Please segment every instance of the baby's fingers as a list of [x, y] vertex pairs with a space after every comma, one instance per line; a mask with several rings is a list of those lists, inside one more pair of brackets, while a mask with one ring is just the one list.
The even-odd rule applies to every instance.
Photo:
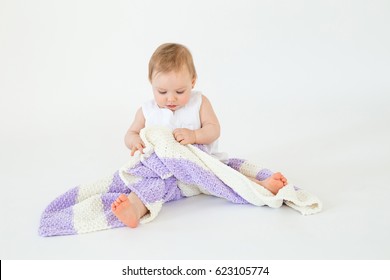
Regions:
[[142, 143], [140, 143], [137, 145], [137, 149], [143, 154], [143, 150], [144, 146]]
[[134, 145], [131, 149], [131, 156], [133, 156], [137, 150], [137, 147], [135, 146]]
[[186, 145], [190, 143], [188, 140], [189, 139], [183, 138], [184, 139], [179, 142], [179, 143], [183, 145]]
[[132, 147], [131, 152], [131, 156], [132, 156], [134, 155], [136, 151], [140, 151], [143, 155], [143, 150], [144, 146], [140, 143]]

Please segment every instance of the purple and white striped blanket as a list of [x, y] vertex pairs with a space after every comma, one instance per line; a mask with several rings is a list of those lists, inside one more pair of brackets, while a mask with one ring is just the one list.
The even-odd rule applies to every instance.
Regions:
[[223, 198], [234, 203], [245, 204], [252, 204], [258, 206], [266, 205], [275, 208], [279, 207], [284, 203], [305, 215], [321, 211], [322, 205], [318, 198], [311, 194], [290, 184], [281, 189], [276, 196], [264, 188], [250, 180], [246, 176], [262, 180], [269, 175], [269, 171], [247, 161], [236, 159], [231, 159], [225, 164], [203, 151], [201, 145], [182, 145], [174, 140], [171, 130], [161, 127], [144, 128], [140, 135], [146, 146], [143, 154], [137, 153], [130, 158], [129, 162], [112, 175], [90, 184], [81, 185], [70, 190], [52, 201], [44, 211], [41, 218], [39, 232], [40, 236], [48, 236], [77, 234], [124, 226], [111, 211], [111, 203], [122, 193], [135, 192], [149, 210], [148, 214], [141, 219], [141, 223], [149, 222], [157, 216], [164, 203], [203, 193]]

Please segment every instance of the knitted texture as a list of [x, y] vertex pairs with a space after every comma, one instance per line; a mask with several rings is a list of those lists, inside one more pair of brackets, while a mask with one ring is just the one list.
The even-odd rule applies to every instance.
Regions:
[[162, 127], [150, 127], [142, 130], [140, 135], [146, 146], [143, 154], [137, 153], [121, 168], [112, 175], [90, 184], [81, 185], [71, 189], [51, 202], [42, 214], [39, 231], [40, 236], [47, 236], [77, 234], [118, 227], [124, 226], [111, 211], [111, 204], [120, 194], [134, 192], [143, 202], [150, 212], [142, 218], [140, 222], [145, 223], [154, 219], [158, 214], [164, 203], [203, 193], [223, 198], [233, 203], [250, 204], [261, 206], [265, 205], [276, 208], [285, 204], [305, 215], [319, 212], [323, 206], [317, 197], [305, 191], [290, 184], [284, 187], [275, 195], [246, 177], [247, 176], [262, 180], [272, 175], [271, 171], [249, 162], [241, 159], [231, 159], [225, 164], [203, 151], [201, 145], [181, 145], [174, 138], [170, 130]]

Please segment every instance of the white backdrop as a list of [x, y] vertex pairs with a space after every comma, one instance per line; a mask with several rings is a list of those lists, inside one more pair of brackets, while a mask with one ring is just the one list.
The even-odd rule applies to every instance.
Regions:
[[[277, 1], [242, 0], [238, 1], [168, 1], [38, 0], [0, 0], [0, 136], [1, 216], [1, 258], [102, 258], [102, 255], [75, 254], [54, 243], [73, 244], [78, 237], [46, 239], [37, 237], [38, 216], [52, 199], [73, 186], [98, 179], [116, 170], [129, 156], [123, 142], [123, 137], [138, 107], [153, 96], [147, 78], [147, 64], [152, 53], [160, 43], [177, 42], [186, 45], [192, 52], [199, 77], [196, 87], [210, 98], [222, 125], [221, 149], [234, 156], [257, 161], [274, 170], [282, 170], [289, 179], [318, 195], [325, 203], [324, 213], [312, 218], [319, 225], [326, 229], [331, 221], [343, 224], [356, 221], [351, 227], [327, 236], [322, 255], [307, 247], [297, 255], [272, 253], [271, 247], [263, 253], [246, 252], [230, 255], [216, 247], [212, 253], [191, 255], [200, 258], [368, 258], [390, 258], [388, 210], [385, 205], [389, 196], [390, 151], [389, 147], [390, 63], [390, 2], [385, 0]], [[117, 239], [119, 229], [109, 233], [91, 234], [92, 238]], [[129, 255], [118, 256], [126, 258], [164, 258], [161, 254]], [[181, 250], [163, 256], [169, 258], [192, 258]], [[355, 230], [360, 234], [352, 243], [345, 239]], [[173, 217], [181, 206], [167, 206]], [[362, 216], [372, 223], [368, 226], [361, 223]], [[367, 245], [356, 252], [356, 242]], [[324, 239], [318, 234], [318, 244]], [[382, 219], [373, 217], [380, 212]]]

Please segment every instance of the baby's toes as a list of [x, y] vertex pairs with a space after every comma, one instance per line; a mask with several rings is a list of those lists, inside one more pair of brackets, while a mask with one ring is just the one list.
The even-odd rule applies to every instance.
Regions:
[[116, 208], [119, 204], [119, 202], [115, 201], [111, 204], [113, 205], [111, 206]]

